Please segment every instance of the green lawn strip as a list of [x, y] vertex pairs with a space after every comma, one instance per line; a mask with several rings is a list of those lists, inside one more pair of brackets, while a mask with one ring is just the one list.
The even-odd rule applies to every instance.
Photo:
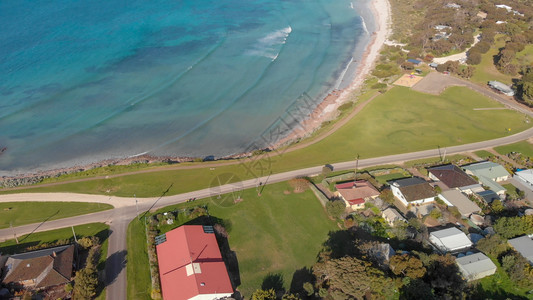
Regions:
[[[243, 202], [232, 204], [233, 194], [223, 195], [220, 201], [227, 200], [223, 203], [229, 206], [220, 206], [209, 200], [198, 201], [167, 207], [157, 212], [163, 212], [191, 206], [207, 204], [211, 216], [223, 220], [228, 224], [229, 242], [232, 251], [236, 252], [241, 283], [238, 288], [245, 297], [249, 297], [254, 290], [260, 288], [263, 280], [268, 274], [282, 274], [285, 288], [289, 289], [293, 274], [296, 270], [313, 265], [316, 261], [316, 257], [326, 239], [329, 232], [338, 229], [333, 221], [329, 220], [323, 208], [310, 190], [297, 194], [283, 192], [291, 189], [288, 183], [280, 183], [266, 186], [262, 192], [262, 196], [258, 197], [255, 188], [237, 192], [235, 196], [242, 196]], [[144, 230], [134, 221], [130, 224], [128, 237], [129, 261], [136, 261], [132, 264], [128, 264], [128, 298], [135, 299], [144, 299], [148, 294], [150, 282], [145, 249], [134, 249], [144, 245], [146, 249]], [[181, 219], [175, 223], [174, 227], [186, 221]], [[136, 275], [143, 272], [148, 275]], [[137, 298], [133, 295], [142, 295]]]
[[0, 203], [0, 228], [8, 228], [11, 223], [14, 227], [22, 225], [36, 223], [81, 215], [110, 209], [114, 208], [108, 204], [95, 203], [73, 202], [6, 202], [4, 203]]
[[[39, 245], [45, 243], [52, 243], [61, 240], [69, 239], [73, 242], [74, 241], [71, 227], [67, 227], [59, 229], [29, 234], [18, 236], [19, 244], [16, 243], [15, 239], [8, 240], [4, 242], [0, 243], [0, 252], [12, 254], [20, 252], [31, 246]], [[75, 226], [74, 227], [75, 232], [78, 239], [84, 237], [97, 235], [103, 242], [107, 237], [109, 226], [102, 223], [92, 223], [83, 225]]]
[[151, 281], [148, 256], [147, 251], [147, 242], [144, 222], [142, 220], [134, 219], [129, 223], [127, 234], [127, 261], [127, 299], [151, 299]]
[[509, 183], [510, 184], [503, 184], [502, 186], [505, 188], [508, 195], [512, 197], [511, 198], [515, 199], [519, 198], [518, 191], [518, 190], [514, 185]]
[[[425, 159], [413, 160], [405, 162], [404, 165], [407, 167], [413, 167], [418, 165], [431, 164], [445, 164], [454, 161], [458, 161], [463, 159], [468, 158], [468, 156], [457, 154], [456, 155], [446, 156], [445, 160], [444, 161], [439, 157], [434, 157]], [[443, 152], [444, 154], [444, 150], [440, 150]]]
[[484, 150], [482, 150], [474, 152], [475, 155], [483, 159], [488, 159], [495, 156], [494, 154], [488, 151]]
[[515, 58], [512, 62], [519, 65], [527, 66], [525, 65], [531, 65], [533, 62], [533, 44], [529, 44], [525, 46], [526, 47], [522, 51], [517, 53]]
[[517, 287], [515, 283], [511, 280], [506, 272], [502, 268], [500, 264], [497, 259], [490, 257], [491, 259], [497, 267], [496, 273], [490, 276], [482, 278], [478, 281], [481, 285], [486, 295], [479, 295], [484, 297], [482, 299], [492, 299], [496, 300], [515, 299], [515, 298], [511, 296], [525, 297], [531, 300], [531, 295], [526, 293], [530, 290], [526, 288], [521, 288]]
[[386, 184], [388, 182], [386, 181], [402, 178], [408, 177], [412, 176], [410, 174], [402, 173], [398, 172], [400, 173], [395, 173], [379, 176], [375, 177], [376, 180], [382, 184]]
[[522, 141], [520, 142], [519, 142], [502, 146], [495, 147], [494, 150], [503, 155], [506, 155], [512, 152], [518, 152], [526, 156], [533, 157], [533, 145], [526, 141]]
[[486, 84], [490, 81], [494, 80], [502, 82], [511, 85], [512, 83], [513, 76], [507, 75], [502, 73], [495, 67], [494, 62], [494, 58], [498, 53], [500, 48], [505, 47], [505, 35], [497, 35], [493, 44], [490, 50], [486, 53], [482, 55], [482, 60], [480, 64], [476, 66], [475, 65], [476, 69], [473, 76], [471, 77], [471, 81]]
[[[171, 186], [166, 195], [170, 195], [209, 187], [215, 176], [225, 173], [235, 174], [232, 180], [237, 181], [261, 175], [266, 176], [270, 172], [275, 173], [324, 164], [352, 160], [359, 154], [361, 159], [431, 149], [440, 148], [492, 139], [520, 132], [530, 127], [519, 113], [509, 110], [473, 110], [474, 108], [503, 107], [502, 105], [464, 87], [451, 87], [439, 96], [425, 94], [401, 87], [394, 87], [386, 93], [378, 96], [344, 126], [326, 138], [305, 148], [285, 153], [283, 149], [266, 154], [242, 160], [242, 164], [218, 167], [211, 171], [208, 163], [204, 169], [173, 170], [124, 176], [120, 177], [25, 190], [20, 190], [16, 192], [52, 192], [67, 191], [94, 194], [105, 194], [121, 196], [131, 196], [135, 193], [138, 197], [159, 196]], [[513, 128], [510, 133], [506, 128]]]

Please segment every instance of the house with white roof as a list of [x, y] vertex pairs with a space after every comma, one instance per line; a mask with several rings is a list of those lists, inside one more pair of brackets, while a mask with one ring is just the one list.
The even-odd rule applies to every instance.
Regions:
[[437, 196], [433, 188], [429, 183], [422, 179], [417, 177], [413, 177], [411, 178], [407, 178], [395, 180], [389, 182], [393, 195], [397, 198], [406, 206], [410, 204], [422, 204], [426, 203], [433, 202], [435, 197]]
[[469, 255], [464, 256], [456, 258], [456, 263], [464, 278], [468, 281], [476, 280], [488, 276], [492, 275], [496, 272], [497, 268], [490, 258], [482, 253], [476, 253]]
[[501, 197], [504, 197], [506, 189], [497, 183], [509, 179], [511, 175], [507, 171], [504, 167], [499, 164], [493, 162], [487, 161], [472, 164], [462, 167], [467, 174], [477, 177], [480, 183], [484, 185], [489, 187], [489, 189], [493, 191]]
[[508, 240], [509, 244], [518, 252], [532, 264], [533, 264], [533, 240], [528, 235], [524, 235], [526, 236], [523, 236], [511, 239]]
[[430, 242], [438, 249], [443, 252], [456, 252], [470, 248], [474, 244], [468, 238], [465, 233], [454, 227], [436, 231], [430, 233], [429, 238]]
[[517, 171], [513, 177], [515, 179], [522, 183], [531, 190], [533, 190], [533, 169], [529, 169], [527, 170]]

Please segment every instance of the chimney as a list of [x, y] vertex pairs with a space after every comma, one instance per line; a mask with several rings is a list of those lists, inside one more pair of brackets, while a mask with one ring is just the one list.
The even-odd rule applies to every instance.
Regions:
[[55, 258], [57, 257], [57, 253], [54, 251], [53, 250], [52, 257]]

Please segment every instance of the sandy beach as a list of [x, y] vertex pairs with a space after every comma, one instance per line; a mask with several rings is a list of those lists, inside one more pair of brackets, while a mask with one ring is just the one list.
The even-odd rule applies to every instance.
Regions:
[[291, 133], [276, 143], [270, 148], [276, 148], [287, 145], [308, 136], [320, 127], [323, 122], [334, 119], [338, 114], [338, 108], [344, 103], [348, 101], [352, 93], [362, 85], [366, 77], [372, 70], [379, 55], [380, 50], [390, 35], [391, 31], [391, 18], [390, 3], [386, 0], [371, 0], [370, 6], [377, 28], [371, 35], [371, 40], [364, 52], [356, 69], [354, 78], [347, 88], [340, 90], [334, 90], [320, 103], [309, 117], [301, 122], [299, 127], [294, 129]]

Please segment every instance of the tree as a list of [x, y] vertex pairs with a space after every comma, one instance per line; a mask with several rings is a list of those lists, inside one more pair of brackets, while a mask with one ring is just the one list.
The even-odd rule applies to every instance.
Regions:
[[394, 202], [394, 196], [391, 190], [389, 189], [383, 189], [380, 194], [380, 198], [384, 201], [390, 204], [393, 204]]
[[496, 199], [491, 204], [492, 211], [497, 214], [498, 214], [502, 213], [505, 209], [501, 201], [502, 200]]
[[362, 299], [368, 296], [382, 298], [387, 298], [392, 296], [395, 292], [392, 279], [385, 277], [383, 272], [371, 266], [370, 262], [365, 261], [352, 257], [343, 257], [338, 259], [332, 259], [317, 263], [313, 268], [313, 272], [319, 282], [329, 286], [329, 293], [335, 299], [343, 299], [352, 297], [358, 299]]
[[426, 269], [423, 265], [421, 260], [413, 256], [405, 254], [406, 255], [395, 255], [391, 258], [389, 262], [391, 270], [395, 275], [401, 275], [409, 277], [414, 279], [418, 278], [422, 278], [426, 273]]
[[95, 236], [90, 236], [88, 237], [84, 237], [78, 240], [78, 244], [83, 248], [86, 249], [99, 245], [99, 238]]
[[[458, 267], [455, 263], [455, 258], [449, 254], [443, 255], [432, 254], [428, 256], [424, 265], [427, 270], [425, 281], [429, 283], [438, 299], [446, 295], [445, 299], [454, 299], [461, 298], [465, 285], [465, 281], [461, 278]], [[420, 257], [423, 262], [424, 260]]]
[[522, 78], [518, 83], [517, 85], [518, 89], [518, 96], [523, 100], [531, 104], [531, 103], [533, 99], [533, 68], [529, 67], [524, 70]]
[[297, 294], [289, 293], [288, 294], [284, 294], [282, 298], [282, 300], [301, 300], [301, 299]]
[[96, 294], [96, 288], [98, 284], [98, 280], [97, 273], [95, 268], [88, 268], [86, 267], [81, 270], [76, 272], [74, 290], [73, 299], [92, 299]]
[[407, 279], [400, 291], [400, 299], [410, 300], [413, 299], [422, 299], [427, 300], [436, 299], [432, 291], [430, 286], [420, 279], [415, 279], [405, 278]]
[[403, 69], [408, 70], [413, 70], [414, 68], [414, 64], [411, 62], [407, 61], [403, 63], [402, 62], [401, 66]]
[[309, 282], [305, 282], [303, 285], [303, 288], [306, 293], [307, 296], [309, 296], [313, 295], [315, 291], [314, 290], [313, 284]]
[[344, 201], [340, 200], [335, 200], [337, 201], [331, 201], [327, 202], [326, 207], [326, 209], [329, 215], [334, 218], [340, 218], [341, 216], [345, 211], [346, 207]]
[[253, 300], [276, 300], [276, 295], [274, 289], [265, 290], [259, 289], [252, 293], [251, 298]]

